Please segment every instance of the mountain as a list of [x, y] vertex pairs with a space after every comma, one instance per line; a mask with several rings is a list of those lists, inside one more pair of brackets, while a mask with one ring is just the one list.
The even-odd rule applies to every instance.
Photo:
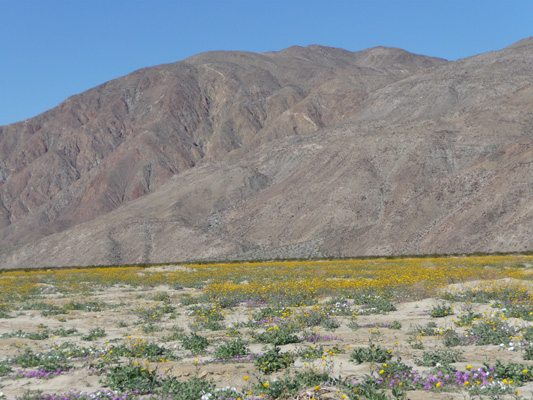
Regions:
[[143, 69], [72, 97], [55, 108], [27, 121], [0, 127], [0, 264], [1, 268], [181, 261], [205, 259], [238, 259], [507, 251], [533, 250], [533, 37], [500, 50], [452, 62], [410, 53], [400, 49], [379, 47], [356, 52], [313, 45], [260, 54], [241, 52], [206, 52], [176, 63]]

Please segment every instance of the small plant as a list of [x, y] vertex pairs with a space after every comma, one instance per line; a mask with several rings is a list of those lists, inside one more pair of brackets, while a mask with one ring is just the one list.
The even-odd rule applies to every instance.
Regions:
[[496, 319], [489, 319], [485, 321], [471, 326], [467, 333], [471, 340], [473, 340], [476, 345], [485, 345], [489, 344], [498, 345], [509, 342], [509, 337], [518, 335], [518, 328], [509, 325], [503, 321]]
[[275, 318], [282, 318], [287, 317], [291, 315], [291, 310], [288, 308], [280, 306], [281, 307], [275, 307], [269, 306], [260, 309], [252, 314], [253, 320], [258, 321], [266, 321], [264, 320], [270, 321]]
[[322, 322], [321, 326], [325, 328], [325, 329], [329, 331], [333, 331], [338, 328], [340, 327], [340, 323], [336, 320], [331, 318], [329, 318]]
[[396, 311], [397, 309], [392, 302], [390, 298], [381, 296], [382, 295], [375, 295], [377, 296], [372, 296], [360, 298], [361, 299], [355, 298], [354, 299], [357, 303], [363, 305], [356, 311], [360, 315], [369, 315], [374, 314], [387, 313], [392, 311]]
[[461, 336], [454, 330], [450, 329], [443, 332], [443, 342], [444, 346], [449, 347], [454, 347], [464, 345], [468, 343], [468, 339], [463, 336]]
[[324, 353], [324, 349], [322, 345], [317, 346], [313, 345], [314, 346], [307, 346], [303, 348], [300, 348], [296, 350], [296, 354], [304, 361], [316, 359], [322, 357]]
[[101, 328], [93, 328], [95, 329], [91, 329], [87, 335], [81, 337], [82, 340], [87, 341], [93, 341], [99, 338], [101, 338], [107, 336], [105, 329]]
[[10, 308], [9, 307], [7, 304], [1, 304], [0, 302], [0, 318], [5, 319], [12, 318], [12, 317], [9, 313]]
[[220, 360], [225, 359], [227, 360], [230, 359], [248, 354], [248, 350], [245, 344], [241, 339], [232, 340], [225, 342], [215, 349], [215, 357]]
[[169, 294], [165, 292], [157, 292], [152, 298], [152, 300], [157, 301], [168, 303], [171, 299]]
[[365, 348], [358, 348], [353, 350], [350, 356], [350, 361], [351, 361], [357, 364], [360, 364], [364, 362], [370, 362], [385, 363], [392, 358], [392, 351], [383, 349], [378, 345], [370, 343], [369, 347]]
[[127, 365], [119, 365], [110, 369], [102, 383], [113, 390], [124, 391], [136, 391], [140, 394], [148, 394], [154, 392], [160, 385], [157, 372], [148, 368], [137, 365], [135, 365], [131, 362]]
[[438, 304], [433, 307], [430, 311], [430, 315], [434, 318], [442, 318], [453, 314], [453, 309], [450, 305], [444, 304]]
[[424, 351], [422, 355], [422, 359], [415, 359], [415, 364], [421, 366], [434, 367], [438, 364], [448, 364], [463, 360], [464, 359], [461, 353], [457, 351], [443, 349]]
[[141, 330], [145, 333], [150, 333], [159, 332], [163, 330], [163, 328], [152, 322], [147, 322], [149, 323], [146, 323], [141, 326]]
[[91, 312], [97, 312], [102, 311], [106, 308], [107, 304], [94, 301], [82, 302], [70, 301], [69, 303], [65, 304], [64, 308], [67, 310], [77, 310]]
[[507, 364], [503, 364], [500, 360], [496, 360], [496, 364], [492, 367], [485, 363], [484, 366], [486, 371], [493, 371], [496, 377], [500, 379], [505, 379], [520, 384], [531, 381], [533, 380], [533, 374], [529, 370], [530, 366], [526, 364], [520, 364], [512, 362]]
[[179, 300], [181, 303], [181, 305], [186, 306], [191, 305], [198, 304], [198, 298], [190, 295], [191, 294], [184, 294], [180, 296]]
[[297, 343], [301, 341], [294, 333], [293, 335], [294, 330], [286, 325], [279, 326], [269, 327], [267, 331], [260, 334], [255, 338], [258, 342], [263, 343], [268, 343], [276, 346], [279, 345], [283, 345], [291, 343]]
[[74, 336], [79, 334], [79, 333], [76, 328], [72, 328], [66, 329], [62, 327], [51, 332], [53, 333], [51, 334], [62, 337]]
[[223, 309], [232, 308], [237, 306], [241, 303], [239, 298], [231, 297], [223, 297], [216, 300], [219, 307]]
[[355, 318], [352, 318], [348, 324], [346, 325], [352, 330], [357, 330], [361, 328], [361, 326], [357, 323]]
[[32, 340], [44, 340], [49, 338], [50, 334], [48, 330], [44, 330], [40, 332], [25, 332], [21, 330], [17, 330], [19, 331], [9, 332], [11, 333], [0, 334], [0, 338], [11, 338], [15, 337], [22, 338], [26, 338]]
[[482, 314], [476, 313], [475, 313], [471, 311], [469, 313], [463, 314], [459, 316], [457, 321], [455, 321], [455, 326], [460, 327], [465, 326], [469, 326], [475, 321], [483, 317]]
[[285, 368], [294, 363], [294, 359], [291, 353], [287, 352], [284, 353], [280, 352], [280, 348], [276, 346], [276, 347], [270, 349], [265, 353], [257, 358], [255, 362], [256, 365], [261, 372], [267, 375]]
[[387, 393], [383, 391], [380, 391], [378, 385], [376, 381], [371, 379], [367, 379], [356, 386], [358, 396], [353, 399], [358, 399], [361, 395], [364, 399], [377, 400], [389, 400]]
[[12, 369], [8, 362], [2, 361], [0, 363], [0, 377], [3, 376], [10, 374], [12, 371]]
[[436, 323], [434, 322], [429, 322], [425, 325], [415, 325], [415, 327], [411, 329], [411, 335], [418, 336], [433, 336], [437, 334], [438, 332], [438, 328]]
[[395, 320], [391, 323], [391, 324], [389, 328], [392, 329], [399, 330], [402, 328], [402, 324], [399, 321]]
[[524, 351], [525, 351], [523, 357], [524, 360], [533, 360], [533, 346], [531, 345], [530, 345], [526, 347], [525, 346]]
[[130, 345], [123, 343], [117, 346], [113, 346], [108, 350], [115, 356], [145, 358], [150, 361], [179, 360], [180, 358], [172, 353], [172, 351], [155, 343], [150, 343], [145, 341], [143, 342], [137, 342]]
[[210, 321], [200, 322], [198, 325], [198, 329], [201, 329], [213, 331], [218, 331], [225, 330], [225, 326], [221, 324], [221, 323], [217, 321], [213, 321], [209, 320]]
[[500, 302], [496, 302], [492, 304], [492, 308], [499, 308], [505, 317], [512, 318], [519, 318], [528, 321], [533, 321], [533, 307], [529, 302], [525, 304], [521, 303], [510, 303], [508, 302], [504, 304]]
[[59, 370], [68, 370], [70, 366], [66, 359], [67, 355], [63, 351], [54, 349], [44, 353], [34, 353], [29, 348], [25, 348], [24, 352], [10, 359], [12, 363], [20, 368], [28, 368], [39, 367], [46, 372], [55, 372]]
[[402, 362], [401, 358], [397, 358], [399, 359], [395, 362], [382, 363], [380, 367], [381, 369], [377, 372], [381, 375], [386, 376], [395, 376], [406, 375], [411, 373], [413, 368], [407, 365]]
[[209, 340], [196, 334], [197, 333], [193, 333], [189, 336], [185, 336], [182, 340], [182, 344], [185, 349], [190, 351], [195, 354], [199, 354], [205, 351], [209, 344]]
[[339, 383], [336, 379], [332, 378], [325, 372], [321, 372], [314, 370], [307, 370], [303, 371], [298, 371], [292, 376], [288, 374], [285, 374], [282, 379], [264, 382], [258, 382], [255, 388], [256, 391], [264, 394], [269, 399], [279, 399], [298, 398], [293, 396], [306, 389], [322, 385], [326, 382], [330, 385], [333, 386]]
[[182, 341], [186, 336], [183, 332], [173, 331], [170, 335], [162, 337], [161, 339], [163, 342], [178, 341]]

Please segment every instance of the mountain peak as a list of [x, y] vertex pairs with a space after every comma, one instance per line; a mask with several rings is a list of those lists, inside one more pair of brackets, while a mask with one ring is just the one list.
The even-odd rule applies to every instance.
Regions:
[[[0, 267], [17, 267], [183, 261], [195, 259], [241, 259], [533, 250], [533, 210], [531, 206], [531, 161], [533, 154], [531, 131], [533, 52], [505, 50], [452, 62], [389, 47], [376, 47], [355, 52], [324, 46], [312, 45], [259, 54], [247, 52], [207, 52], [176, 63], [143, 69], [78, 95], [40, 116], [0, 128]], [[531, 37], [510, 47], [523, 48], [532, 44]]]

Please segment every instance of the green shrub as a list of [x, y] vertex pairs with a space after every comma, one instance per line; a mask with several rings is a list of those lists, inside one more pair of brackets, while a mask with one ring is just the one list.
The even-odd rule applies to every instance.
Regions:
[[453, 309], [450, 305], [442, 304], [438, 304], [433, 307], [430, 311], [430, 315], [434, 318], [441, 318], [446, 317], [453, 314]]
[[71, 301], [63, 307], [67, 310], [77, 310], [91, 312], [97, 312], [102, 311], [106, 308], [107, 304], [94, 301], [82, 302]]
[[316, 359], [322, 357], [324, 353], [324, 349], [322, 345], [318, 345], [320, 346], [307, 346], [303, 348], [296, 349], [296, 353], [303, 361]]
[[4, 361], [0, 361], [0, 377], [3, 376], [10, 374], [12, 372], [12, 368], [11, 367], [8, 363]]
[[368, 348], [358, 348], [353, 350], [350, 356], [350, 361], [351, 361], [357, 364], [360, 364], [364, 362], [370, 362], [385, 363], [392, 358], [392, 351], [383, 349], [379, 345], [375, 345], [371, 343]]
[[131, 361], [128, 365], [117, 365], [110, 369], [102, 383], [110, 388], [110, 389], [124, 392], [129, 391], [138, 391], [139, 394], [146, 394], [153, 393], [161, 386], [161, 382], [158, 379], [158, 375], [156, 371], [138, 365], [134, 365]]
[[190, 351], [194, 354], [199, 354], [205, 351], [209, 344], [209, 340], [196, 334], [197, 333], [193, 333], [189, 336], [185, 336], [182, 340], [182, 344], [185, 349]]
[[93, 328], [95, 329], [91, 329], [87, 335], [81, 337], [82, 340], [87, 341], [93, 341], [97, 339], [97, 338], [101, 338], [107, 336], [105, 329], [101, 328]]
[[255, 338], [258, 342], [271, 344], [276, 346], [279, 345], [283, 345], [291, 343], [297, 343], [301, 341], [299, 337], [294, 334], [294, 330], [286, 325], [283, 325], [278, 327], [273, 327], [269, 330], [260, 334]]
[[156, 343], [151, 343], [145, 342], [143, 343], [136, 343], [133, 345], [129, 345], [122, 343], [117, 346], [111, 346], [109, 350], [112, 350], [114, 356], [130, 357], [145, 358], [150, 361], [173, 360], [179, 360], [180, 358], [173, 353], [170, 349], [160, 346]]
[[462, 354], [457, 351], [442, 349], [434, 350], [424, 351], [422, 355], [422, 359], [415, 359], [415, 364], [421, 366], [434, 367], [438, 364], [448, 364], [464, 360]]
[[518, 335], [518, 328], [509, 325], [498, 319], [489, 319], [474, 325], [468, 330], [468, 336], [473, 340], [476, 345], [487, 345], [489, 344], [498, 345], [509, 342], [509, 337]]
[[395, 320], [396, 321], [393, 321], [389, 328], [392, 329], [398, 330], [402, 328], [402, 324], [399, 321]]
[[168, 303], [171, 299], [169, 294], [165, 292], [157, 292], [152, 298], [152, 300], [157, 301]]
[[533, 346], [531, 345], [528, 346], [524, 348], [525, 354], [524, 352], [523, 359], [526, 360], [533, 360]]
[[236, 340], [232, 340], [225, 342], [216, 348], [215, 353], [215, 357], [220, 360], [225, 359], [227, 360], [230, 359], [248, 354], [248, 349], [245, 344], [240, 338]]
[[257, 357], [255, 363], [258, 368], [262, 373], [267, 374], [281, 370], [286, 368], [294, 362], [294, 358], [291, 353], [287, 352], [284, 353], [280, 352], [280, 348], [276, 346], [276, 347], [270, 349], [265, 353], [261, 356]]
[[471, 311], [466, 314], [463, 314], [459, 316], [457, 321], [455, 321], [455, 325], [458, 327], [466, 326], [470, 326], [474, 321], [483, 317], [482, 314], [476, 313], [475, 313]]

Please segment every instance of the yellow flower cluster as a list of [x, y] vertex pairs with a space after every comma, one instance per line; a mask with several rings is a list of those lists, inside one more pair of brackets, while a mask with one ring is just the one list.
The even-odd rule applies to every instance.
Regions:
[[183, 265], [178, 268], [124, 267], [65, 269], [41, 271], [0, 271], [0, 312], [8, 308], [8, 304], [14, 301], [24, 301], [42, 293], [50, 284], [57, 292], [82, 294], [112, 286], [133, 287], [154, 287], [167, 284], [172, 287], [205, 287], [204, 294], [215, 303], [233, 299], [256, 301], [268, 301], [272, 299], [282, 299], [294, 306], [310, 304], [315, 299], [326, 296], [341, 296], [360, 291], [386, 295], [393, 294], [398, 299], [418, 296], [423, 297], [431, 295], [446, 285], [474, 280], [491, 280], [505, 278], [527, 278], [526, 269], [518, 267], [532, 262], [533, 256], [482, 256], [476, 257], [413, 258], [397, 259], [375, 259], [328, 261], [241, 263]]

